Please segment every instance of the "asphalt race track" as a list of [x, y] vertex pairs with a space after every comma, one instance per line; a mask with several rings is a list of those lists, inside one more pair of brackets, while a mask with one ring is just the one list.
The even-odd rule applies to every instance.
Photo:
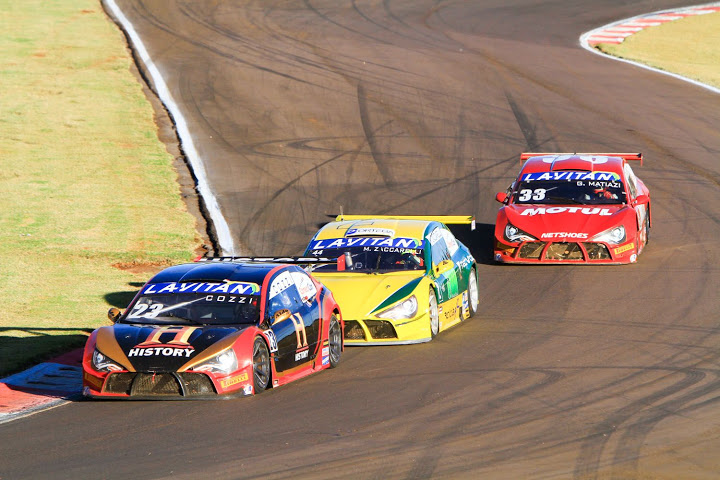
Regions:
[[[185, 114], [238, 250], [246, 254], [298, 254], [316, 228], [342, 207], [346, 213], [475, 214], [480, 228], [464, 237], [481, 263], [481, 311], [477, 317], [421, 346], [347, 349], [340, 367], [250, 399], [212, 402], [77, 402], [2, 425], [0, 478], [269, 478], [698, 479], [720, 477], [720, 240], [720, 96], [695, 86], [586, 52], [577, 43], [581, 33], [619, 19], [679, 5], [676, 1], [406, 0], [262, 0], [239, 2], [176, 0], [123, 0], [118, 2], [144, 41]], [[519, 169], [521, 151], [643, 152], [646, 162], [633, 168], [652, 190], [654, 224], [649, 245], [634, 266], [572, 267], [501, 266], [491, 262], [490, 239], [497, 209], [494, 193], [505, 189]]]

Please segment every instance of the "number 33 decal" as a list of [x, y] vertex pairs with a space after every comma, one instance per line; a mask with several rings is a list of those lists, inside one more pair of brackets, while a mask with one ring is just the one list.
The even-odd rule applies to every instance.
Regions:
[[545, 199], [546, 189], [537, 189], [533, 190], [529, 189], [522, 189], [519, 193], [518, 201], [526, 202], [532, 199], [537, 201]]

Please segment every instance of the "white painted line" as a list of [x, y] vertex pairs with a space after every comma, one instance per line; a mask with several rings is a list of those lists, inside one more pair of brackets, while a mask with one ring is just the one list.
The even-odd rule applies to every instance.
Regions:
[[229, 227], [208, 181], [203, 161], [196, 149], [192, 135], [185, 119], [181, 112], [159, 70], [151, 58], [144, 44], [131, 23], [119, 8], [114, 0], [103, 0], [105, 4], [117, 19], [127, 34], [137, 54], [144, 64], [153, 81], [159, 97], [172, 116], [175, 123], [183, 150], [191, 165], [198, 184], [198, 193], [203, 199], [217, 234], [221, 254], [230, 256], [241, 255], [235, 249], [234, 242]]
[[[617, 25], [634, 25], [637, 20], [648, 16], [671, 12], [674, 13], [685, 13], [703, 11], [710, 13], [720, 11], [720, 2], [715, 2], [678, 9], [671, 9], [640, 15], [627, 19], [616, 21], [585, 33], [579, 39], [581, 47], [595, 54], [618, 61], [632, 65], [681, 80], [708, 90], [714, 93], [720, 94], [720, 88], [715, 87], [684, 76], [655, 68], [635, 61], [619, 58], [605, 53], [594, 47], [589, 44], [590, 40], [598, 37], [601, 32]], [[713, 7], [714, 9], [704, 10], [704, 8]]]

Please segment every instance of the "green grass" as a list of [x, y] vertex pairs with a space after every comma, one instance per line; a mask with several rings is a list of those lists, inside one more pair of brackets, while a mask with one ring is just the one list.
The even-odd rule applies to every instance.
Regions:
[[[0, 227], [0, 377], [54, 354], [82, 344], [88, 331], [108, 323], [106, 312], [110, 306], [125, 307], [132, 294], [148, 277], [152, 268], [190, 260], [200, 242], [193, 219], [182, 203], [171, 156], [158, 139], [152, 108], [131, 71], [131, 60], [121, 32], [105, 15], [98, 0], [0, 0], [0, 85]], [[118, 266], [150, 266], [138, 274]]]
[[620, 45], [599, 44], [598, 48], [608, 54], [626, 59], [633, 60], [663, 70], [681, 75], [720, 88], [720, 13], [709, 14], [688, 17], [643, 30], [631, 36]]

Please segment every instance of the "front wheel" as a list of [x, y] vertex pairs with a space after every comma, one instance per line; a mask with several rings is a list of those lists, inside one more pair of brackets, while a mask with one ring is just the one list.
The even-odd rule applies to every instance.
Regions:
[[270, 355], [267, 346], [261, 337], [256, 337], [253, 346], [253, 382], [255, 395], [261, 393], [269, 386], [271, 376], [270, 361]]
[[431, 338], [435, 338], [439, 331], [439, 314], [436, 294], [431, 287], [429, 295], [429, 304], [428, 311], [430, 327]]
[[475, 268], [472, 268], [469, 275], [468, 283], [467, 292], [469, 307], [469, 317], [473, 317], [477, 313], [479, 305], [479, 288], [477, 278], [477, 274]]
[[330, 322], [328, 339], [329, 359], [329, 368], [335, 368], [340, 361], [342, 350], [342, 331], [340, 324], [335, 315], [332, 315]]

